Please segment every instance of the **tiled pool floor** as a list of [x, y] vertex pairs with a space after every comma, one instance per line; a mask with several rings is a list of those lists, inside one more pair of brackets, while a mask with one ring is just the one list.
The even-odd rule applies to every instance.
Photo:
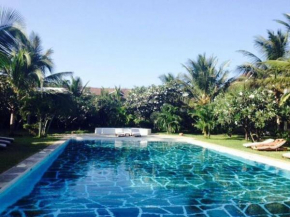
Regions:
[[59, 217], [121, 216], [163, 217], [176, 216], [208, 216], [212, 217], [243, 216], [290, 216], [290, 180], [258, 168], [240, 162], [199, 147], [183, 143], [153, 142], [142, 142], [102, 141], [94, 141], [72, 142], [44, 175], [31, 193], [7, 209], [1, 216], [34, 216]]

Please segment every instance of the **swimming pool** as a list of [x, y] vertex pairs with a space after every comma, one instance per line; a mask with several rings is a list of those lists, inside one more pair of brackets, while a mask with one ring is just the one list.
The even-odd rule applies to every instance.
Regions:
[[82, 217], [99, 216], [139, 216], [146, 217], [161, 216], [165, 217], [174, 216], [217, 216], [221, 217], [232, 216], [290, 216], [290, 179], [276, 175], [269, 171], [264, 170], [203, 148], [185, 143], [171, 142], [152, 142], [146, 141], [136, 142], [122, 141], [96, 140], [94, 141], [72, 141], [46, 172], [30, 193], [5, 210], [0, 216], [46, 216], [71, 217], [78, 216]]

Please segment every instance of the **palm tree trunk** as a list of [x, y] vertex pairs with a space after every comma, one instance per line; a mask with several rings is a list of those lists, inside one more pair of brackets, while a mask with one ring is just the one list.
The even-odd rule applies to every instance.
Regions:
[[284, 121], [284, 125], [283, 128], [285, 132], [288, 130], [288, 125], [287, 121]]
[[49, 120], [47, 118], [44, 122], [44, 123], [41, 133], [42, 136], [46, 136], [46, 131], [47, 125]]
[[278, 115], [276, 118], [277, 128], [278, 132], [280, 130], [281, 120], [281, 119]]
[[13, 109], [11, 110], [10, 119], [10, 134], [13, 135], [14, 134], [15, 124], [15, 110]]
[[38, 137], [41, 137], [42, 127], [42, 119], [40, 116], [39, 122], [38, 133]]
[[204, 128], [203, 133], [204, 137], [207, 137], [207, 132]]
[[245, 140], [248, 140], [249, 136], [248, 137], [248, 132], [246, 128], [247, 127], [244, 127], [245, 135]]
[[45, 135], [46, 137], [50, 129], [51, 125], [52, 121], [53, 123], [54, 116], [53, 116], [49, 123], [45, 133]]

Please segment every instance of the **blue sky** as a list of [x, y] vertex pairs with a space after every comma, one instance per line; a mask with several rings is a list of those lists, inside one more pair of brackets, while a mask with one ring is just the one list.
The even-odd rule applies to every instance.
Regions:
[[126, 88], [143, 85], [160, 84], [158, 76], [165, 73], [170, 72], [177, 74], [184, 71], [182, 64], [186, 63], [188, 59], [195, 59], [198, 54], [204, 53], [217, 56], [220, 62], [231, 60], [229, 69], [233, 70], [240, 64], [248, 60], [236, 51], [242, 49], [257, 53], [253, 45], [254, 36], [261, 35], [266, 37], [266, 29], [275, 30], [283, 27], [272, 20], [276, 19], [283, 19], [283, 13], [290, 13], [290, 0], [245, 0], [241, 1], [225, 0], [94, 0], [2, 0], [0, 5], [18, 10], [25, 19], [27, 33], [34, 31], [40, 35], [45, 49], [51, 48], [55, 51], [53, 58], [56, 65], [55, 72], [66, 71], [73, 71], [75, 76], [80, 76], [84, 82], [90, 81], [88, 86], [99, 87], [109, 87], [120, 86]]

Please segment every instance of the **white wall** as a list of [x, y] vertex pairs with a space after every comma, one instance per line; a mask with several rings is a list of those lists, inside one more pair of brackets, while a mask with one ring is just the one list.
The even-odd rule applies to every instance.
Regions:
[[[116, 131], [116, 129], [132, 129], [130, 128], [95, 128], [95, 134], [100, 135], [115, 135]], [[143, 136], [152, 134], [151, 133], [151, 129], [141, 128], [133, 128], [135, 129], [139, 129], [140, 133]]]

